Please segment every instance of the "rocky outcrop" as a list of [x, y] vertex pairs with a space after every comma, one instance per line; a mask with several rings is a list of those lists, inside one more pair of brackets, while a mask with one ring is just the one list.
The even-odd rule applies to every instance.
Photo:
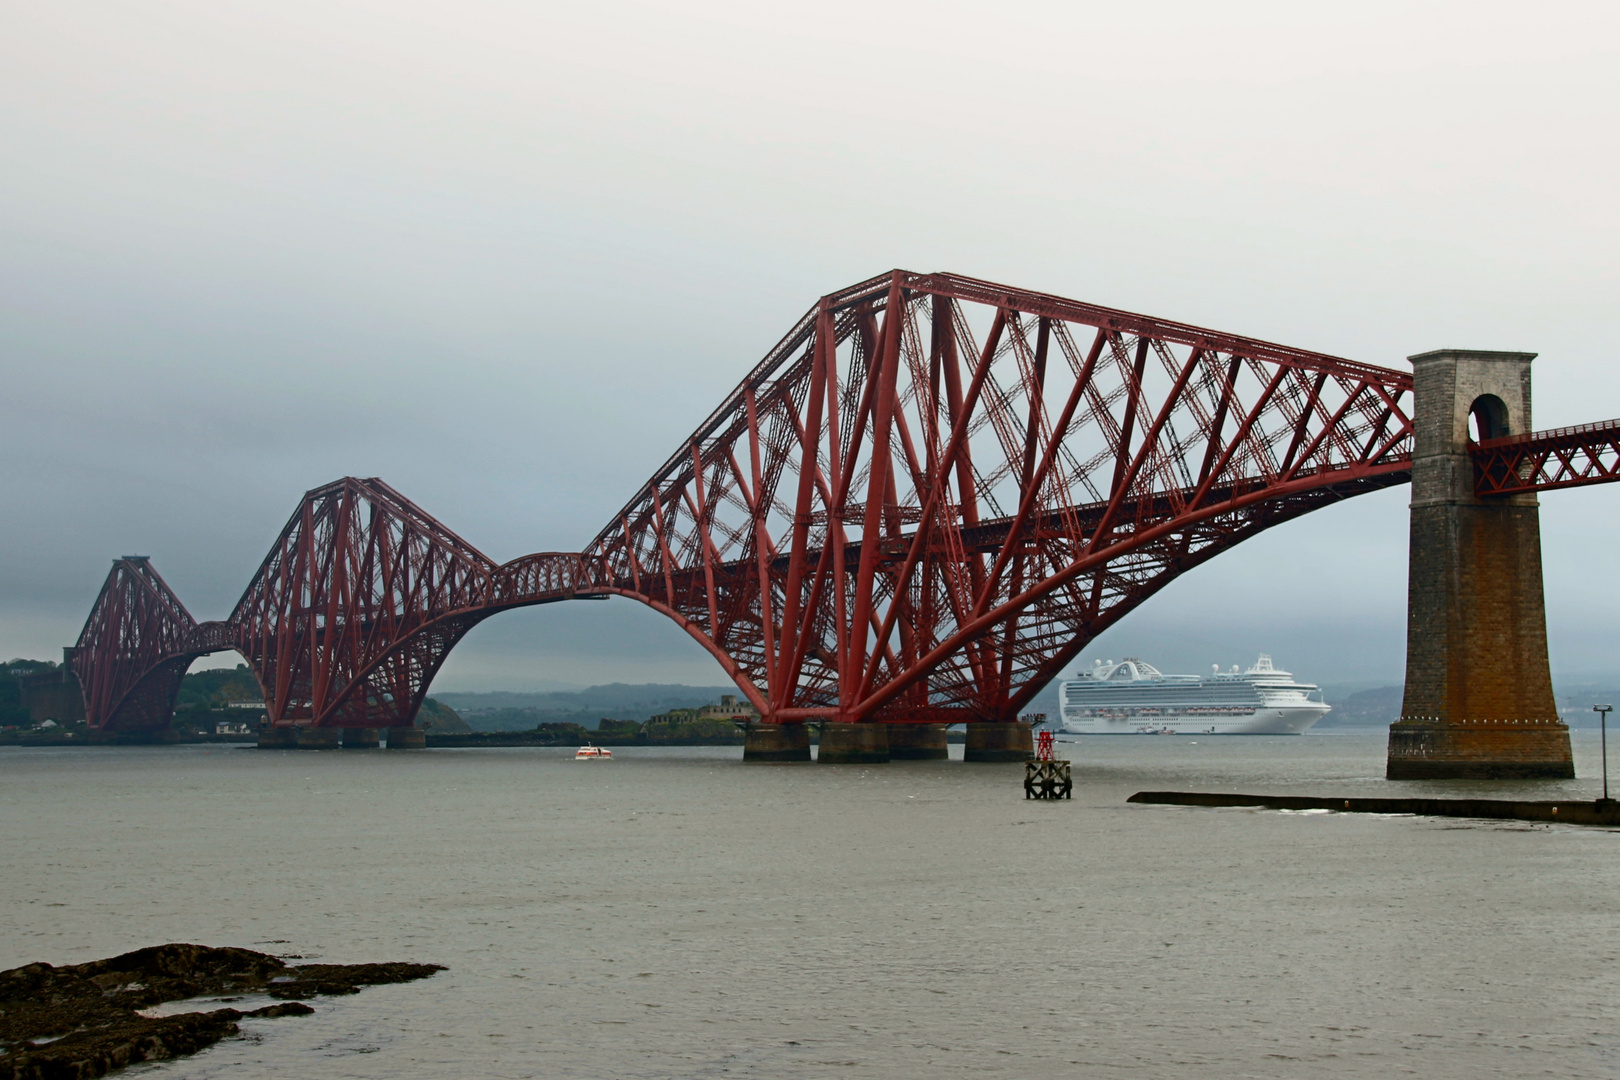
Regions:
[[[236, 1033], [241, 1018], [305, 1015], [315, 1011], [298, 998], [356, 993], [362, 986], [404, 982], [429, 976], [442, 969], [440, 965], [399, 963], [347, 965], [317, 964], [290, 966], [280, 958], [244, 949], [170, 943], [80, 965], [58, 967], [39, 962], [0, 973], [0, 1080], [84, 1080], [136, 1063], [189, 1055]], [[142, 1012], [164, 1003], [208, 996], [227, 997], [260, 992], [284, 1001], [247, 1012], [226, 1008], [151, 1018]]]

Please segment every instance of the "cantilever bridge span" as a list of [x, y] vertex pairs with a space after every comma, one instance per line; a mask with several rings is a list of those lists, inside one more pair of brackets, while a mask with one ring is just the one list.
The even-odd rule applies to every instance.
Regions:
[[[228, 619], [198, 624], [144, 557], [118, 559], [70, 656], [92, 727], [119, 731], [166, 727], [184, 669], [199, 655], [234, 648], [258, 675], [273, 724], [346, 728], [408, 727], [445, 656], [478, 621], [509, 608], [584, 598], [628, 596], [670, 617], [716, 658], [768, 724], [812, 720], [917, 724], [1009, 722], [1088, 642], [1178, 575], [1266, 528], [1343, 499], [1412, 480], [1412, 374], [952, 275], [892, 272], [821, 298], [579, 553], [539, 553], [499, 565], [379, 479], [344, 479], [307, 492]], [[1473, 448], [1481, 496], [1616, 479], [1620, 422], [1489, 441]]]

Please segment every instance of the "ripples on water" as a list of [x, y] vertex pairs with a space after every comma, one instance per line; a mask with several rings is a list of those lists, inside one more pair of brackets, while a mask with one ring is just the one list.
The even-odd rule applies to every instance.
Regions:
[[[241, 945], [332, 962], [404, 960], [449, 964], [435, 979], [318, 1001], [316, 1016], [244, 1023], [247, 1034], [186, 1061], [136, 1067], [133, 1075], [439, 1078], [1249, 1076], [1620, 1076], [1620, 832], [1510, 823], [1125, 805], [1132, 791], [1157, 788], [1314, 793], [1594, 797], [1595, 780], [1542, 784], [1390, 784], [1381, 780], [1384, 732], [1323, 730], [1298, 738], [1099, 737], [1075, 742], [1076, 798], [1067, 804], [1025, 802], [1019, 766], [913, 762], [874, 767], [741, 766], [739, 749], [625, 749], [610, 763], [578, 763], [551, 749], [322, 753], [193, 747], [0, 751], [0, 965], [78, 962], [165, 940]], [[1581, 776], [1597, 775], [1595, 733], [1575, 732]]]

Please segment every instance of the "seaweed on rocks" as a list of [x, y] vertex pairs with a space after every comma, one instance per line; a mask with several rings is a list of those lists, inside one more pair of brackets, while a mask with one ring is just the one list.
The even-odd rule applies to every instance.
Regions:
[[[298, 998], [356, 993], [363, 986], [399, 983], [427, 977], [443, 969], [441, 965], [400, 963], [343, 965], [313, 964], [290, 966], [281, 958], [241, 948], [214, 948], [190, 944], [166, 944], [79, 965], [57, 967], [39, 962], [0, 972], [0, 1080], [86, 1080], [137, 1062], [161, 1060], [190, 1054], [237, 1033], [241, 1018], [306, 1015], [315, 1011]], [[258, 993], [281, 999], [279, 1003], [246, 1012], [228, 1008], [153, 1017], [142, 1012], [169, 1001]]]

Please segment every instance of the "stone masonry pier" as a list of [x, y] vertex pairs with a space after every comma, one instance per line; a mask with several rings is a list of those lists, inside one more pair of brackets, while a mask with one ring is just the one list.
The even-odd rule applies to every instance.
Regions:
[[1530, 353], [1443, 350], [1413, 356], [1415, 436], [1410, 526], [1407, 668], [1401, 719], [1391, 726], [1386, 775], [1391, 779], [1456, 779], [1565, 778], [1574, 776], [1568, 728], [1557, 719], [1548, 663], [1537, 498], [1531, 493], [1480, 500], [1475, 494], [1474, 463], [1469, 451], [1471, 421], [1480, 440], [1531, 431]]

